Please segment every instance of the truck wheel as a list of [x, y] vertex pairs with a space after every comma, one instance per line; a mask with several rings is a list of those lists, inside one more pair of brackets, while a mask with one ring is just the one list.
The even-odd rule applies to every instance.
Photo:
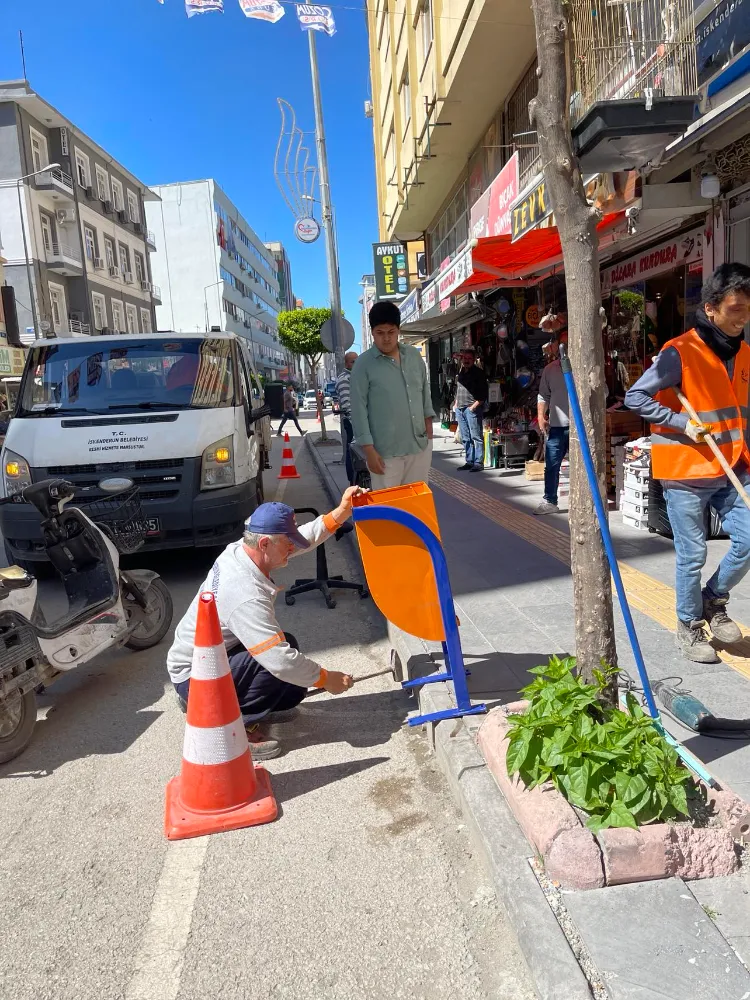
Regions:
[[11, 711], [0, 716], [0, 764], [11, 760], [23, 752], [31, 740], [36, 721], [37, 710], [36, 705], [36, 696], [33, 690], [26, 693]]
[[262, 505], [265, 501], [264, 485], [263, 480], [263, 475], [261, 470], [259, 470], [256, 477], [255, 497], [256, 501], [256, 506]]
[[170, 628], [173, 612], [172, 598], [168, 588], [161, 578], [155, 578], [146, 592], [147, 610], [143, 610], [132, 600], [126, 602], [126, 608], [129, 617], [136, 616], [139, 622], [125, 644], [127, 648], [134, 650], [145, 650], [159, 643]]

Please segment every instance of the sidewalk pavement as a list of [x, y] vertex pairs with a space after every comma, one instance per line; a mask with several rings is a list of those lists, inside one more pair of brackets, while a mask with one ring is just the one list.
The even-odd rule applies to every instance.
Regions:
[[[527, 482], [521, 473], [490, 469], [480, 474], [457, 473], [464, 456], [451, 435], [436, 436], [431, 480], [452, 584], [473, 701], [494, 705], [512, 701], [531, 678], [527, 670], [546, 661], [551, 654], [576, 652], [567, 515], [536, 517], [531, 513], [541, 499], [544, 484]], [[736, 875], [686, 884], [673, 880], [565, 894], [569, 918], [584, 941], [612, 1000], [750, 998], [750, 876], [746, 866]], [[519, 882], [546, 908], [535, 880], [527, 881], [521, 861], [532, 852], [518, 831], [493, 780], [473, 788], [464, 780], [468, 768], [486, 770], [473, 740], [482, 717], [467, 717], [460, 733], [448, 722], [436, 726], [435, 746], [477, 834], [494, 873], [498, 891], [515, 923], [540, 995], [558, 1000], [587, 995], [569, 965], [557, 976], [550, 973], [551, 954], [560, 968], [564, 965], [562, 949], [549, 938], [560, 931], [518, 901]], [[715, 665], [692, 664], [681, 657], [674, 643], [673, 547], [670, 540], [624, 527], [618, 512], [611, 513], [611, 527], [644, 656], [652, 679], [677, 675], [718, 716], [750, 719], [750, 658], [750, 638], [731, 654], [721, 650], [722, 662]], [[750, 743], [702, 738], [665, 718], [677, 738], [708, 766], [717, 779], [750, 802]], [[424, 643], [401, 634], [394, 639], [411, 671], [423, 674], [439, 667], [443, 656], [439, 644]], [[619, 609], [615, 610], [619, 664], [636, 678], [637, 674]], [[741, 586], [732, 604], [733, 615], [750, 623], [750, 579]], [[696, 934], [703, 935], [706, 976], [700, 977], [689, 960]], [[445, 685], [430, 685], [421, 693], [425, 704], [449, 697]], [[728, 542], [710, 542], [710, 565], [717, 563]], [[345, 480], [341, 468], [327, 459], [327, 467], [339, 487]], [[494, 814], [488, 818], [487, 795], [492, 795]], [[426, 670], [425, 654], [433, 661]]]

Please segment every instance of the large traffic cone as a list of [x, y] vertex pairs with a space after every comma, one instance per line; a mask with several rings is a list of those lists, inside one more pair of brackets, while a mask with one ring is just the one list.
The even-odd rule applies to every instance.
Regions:
[[296, 469], [293, 452], [290, 443], [289, 434], [285, 432], [284, 439], [284, 445], [282, 455], [282, 464], [277, 480], [301, 478]]
[[199, 599], [188, 703], [181, 775], [168, 782], [166, 793], [165, 834], [169, 840], [184, 839], [271, 822], [276, 818], [278, 809], [271, 788], [268, 771], [253, 763], [226, 652], [213, 593], [203, 592]]

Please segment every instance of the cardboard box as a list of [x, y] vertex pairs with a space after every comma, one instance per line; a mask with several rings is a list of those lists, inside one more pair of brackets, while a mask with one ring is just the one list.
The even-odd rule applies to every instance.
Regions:
[[539, 462], [531, 460], [526, 462], [525, 467], [525, 478], [530, 481], [539, 481], [544, 479], [544, 474], [545, 466], [544, 462]]
[[636, 518], [629, 515], [623, 514], [623, 524], [638, 530], [647, 530], [648, 526], [647, 518]]

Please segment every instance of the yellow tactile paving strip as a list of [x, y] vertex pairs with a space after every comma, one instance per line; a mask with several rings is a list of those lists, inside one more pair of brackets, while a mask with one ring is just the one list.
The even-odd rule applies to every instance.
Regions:
[[[458, 481], [443, 473], [433, 469], [430, 473], [430, 483], [482, 514], [490, 520], [562, 562], [570, 567], [570, 542], [568, 534], [553, 527], [547, 522], [492, 497], [480, 490]], [[673, 588], [620, 560], [619, 565], [629, 604], [671, 632], [676, 628], [675, 593]], [[743, 676], [750, 678], [750, 628], [739, 623], [745, 637], [732, 653], [718, 649], [721, 659]]]

